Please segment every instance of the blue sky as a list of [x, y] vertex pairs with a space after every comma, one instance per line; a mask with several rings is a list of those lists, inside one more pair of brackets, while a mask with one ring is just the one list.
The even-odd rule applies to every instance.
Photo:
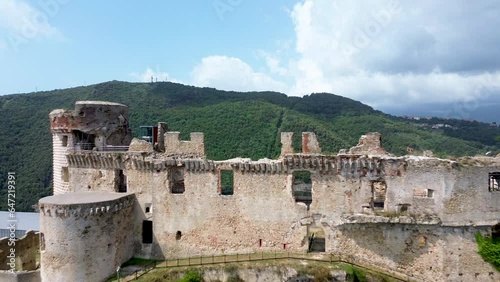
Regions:
[[494, 0], [470, 1], [461, 0], [423, 1], [376, 0], [370, 1], [326, 0], [268, 0], [148, 1], [0, 0], [0, 95], [47, 90], [93, 84], [111, 80], [146, 82], [152, 77], [193, 85], [240, 91], [272, 90], [298, 96], [315, 92], [329, 92], [352, 98], [380, 109], [399, 109], [451, 103], [464, 107], [478, 107], [485, 103], [500, 103], [500, 34], [495, 30], [500, 24], [500, 3]]

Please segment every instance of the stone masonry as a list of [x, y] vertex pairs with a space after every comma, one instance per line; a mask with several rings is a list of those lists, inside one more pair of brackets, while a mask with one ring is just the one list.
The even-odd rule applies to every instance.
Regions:
[[[164, 124], [161, 147], [135, 140], [128, 151], [74, 150], [74, 141], [63, 155], [67, 166], [64, 190], [55, 186], [54, 194], [65, 194], [40, 200], [44, 246], [41, 257], [42, 280], [63, 281], [63, 277], [74, 277], [73, 281], [84, 281], [82, 276], [75, 277], [75, 268], [93, 277], [93, 281], [102, 281], [119, 265], [132, 256], [158, 259], [219, 254], [270, 251], [308, 252], [317, 251], [336, 254], [389, 272], [409, 275], [414, 281], [499, 281], [499, 273], [478, 255], [474, 234], [490, 235], [500, 219], [500, 191], [489, 189], [489, 178], [500, 170], [500, 157], [474, 157], [452, 160], [420, 156], [390, 156], [381, 148], [380, 133], [368, 133], [362, 136], [358, 145], [340, 154], [324, 154], [313, 132], [302, 133], [302, 152], [295, 154], [291, 146], [293, 133], [281, 132], [282, 153], [277, 160], [264, 159], [255, 161], [242, 158], [220, 161], [206, 160], [203, 133], [192, 133], [190, 141], [180, 141], [178, 132], [168, 132]], [[60, 121], [53, 130], [57, 140], [61, 134], [79, 137], [69, 130], [73, 123]], [[97, 268], [88, 255], [95, 252], [106, 264]], [[118, 141], [128, 139], [127, 129], [120, 129], [115, 137]], [[111, 122], [104, 118], [92, 120], [98, 128]], [[60, 261], [68, 261], [64, 268], [58, 266]], [[59, 165], [54, 154], [54, 170]], [[118, 210], [113, 209], [121, 203], [123, 207]], [[54, 148], [61, 145], [55, 141]]]

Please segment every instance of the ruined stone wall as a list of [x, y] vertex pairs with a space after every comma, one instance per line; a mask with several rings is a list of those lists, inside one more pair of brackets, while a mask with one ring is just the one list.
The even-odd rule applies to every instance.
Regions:
[[[159, 185], [158, 189], [163, 189], [166, 179], [157, 179], [160, 178], [165, 177], [165, 173], [158, 173], [152, 170], [140, 170], [130, 169], [125, 171], [128, 183], [128, 191], [135, 194], [136, 199], [134, 213], [131, 217], [132, 223], [129, 227], [133, 236], [135, 256], [139, 257], [148, 258], [152, 257], [153, 248], [153, 244], [142, 244], [142, 225], [144, 220], [151, 220], [154, 214], [157, 213], [157, 208], [153, 200], [162, 202], [163, 200], [160, 195], [153, 189], [154, 185]], [[156, 232], [156, 227], [153, 225], [153, 233], [155, 238], [157, 237]], [[159, 254], [159, 251], [156, 251], [158, 258], [164, 258], [163, 254]], [[166, 222], [170, 219], [163, 215], [162, 221]], [[146, 214], [146, 207], [150, 206], [150, 212]]]
[[190, 134], [190, 141], [180, 141], [180, 132], [166, 132], [164, 135], [164, 142], [165, 146], [164, 148], [165, 154], [170, 156], [174, 155], [186, 157], [197, 157], [204, 158], [205, 156], [204, 138], [204, 134], [199, 132], [195, 132]]
[[28, 231], [24, 236], [14, 241], [16, 245], [9, 245], [9, 238], [0, 238], [0, 270], [7, 270], [11, 269], [10, 263], [12, 263], [11, 259], [7, 256], [11, 255], [10, 251], [11, 247], [15, 249], [15, 260], [14, 264], [17, 271], [35, 270], [37, 268], [36, 255], [37, 251], [39, 247], [39, 237], [38, 232], [32, 231]]
[[101, 169], [79, 168], [70, 167], [69, 170], [70, 174], [69, 185], [69, 192], [79, 192], [94, 191], [113, 192], [117, 192], [117, 178], [118, 170], [114, 169]]
[[70, 193], [63, 195], [47, 197], [40, 200], [41, 264], [41, 273], [42, 281], [101, 281], [114, 273], [117, 267], [132, 257], [133, 253], [133, 243], [130, 229], [135, 199], [133, 194], [122, 194], [94, 192], [90, 193]]
[[[96, 149], [101, 150], [108, 150], [110, 146], [129, 146], [131, 139], [131, 132], [128, 121], [128, 107], [117, 103], [94, 101], [77, 101], [74, 110], [55, 110], [50, 113], [49, 117], [53, 139], [53, 191], [55, 195], [67, 193], [69, 191], [68, 174], [67, 168], [69, 164], [67, 157], [68, 153], [75, 151]], [[85, 140], [79, 140], [85, 135]]]
[[8, 271], [4, 271], [0, 270], [0, 281], [5, 282], [41, 282], [40, 271], [38, 268], [37, 270], [27, 271], [18, 272], [12, 273]]
[[68, 133], [72, 134], [76, 130], [95, 136], [95, 145], [99, 148], [105, 145], [123, 145], [128, 146], [131, 140], [131, 132], [128, 121], [128, 107], [124, 105], [116, 103], [97, 101], [77, 101], [74, 110], [54, 110], [49, 115], [52, 133]]
[[[87, 189], [114, 191], [113, 173], [122, 169], [127, 178], [127, 191], [135, 193], [137, 200], [129, 229], [133, 235], [135, 256], [158, 259], [227, 253], [265, 251], [285, 251], [306, 252], [308, 248], [308, 235], [324, 236], [326, 252], [354, 255], [353, 259], [399, 273], [410, 273], [419, 281], [431, 281], [434, 276], [444, 281], [465, 281], [472, 276], [490, 279], [490, 266], [475, 254], [474, 231], [483, 232], [498, 222], [500, 193], [488, 191], [488, 173], [500, 170], [500, 165], [495, 160], [479, 165], [467, 165], [448, 160], [423, 157], [397, 157], [377, 155], [347, 154], [328, 156], [318, 154], [320, 146], [312, 141], [315, 136], [307, 135], [309, 154], [285, 154], [278, 160], [263, 160], [235, 159], [224, 161], [211, 161], [195, 155], [189, 144], [184, 147], [179, 143], [164, 155], [136, 152], [123, 155], [96, 153], [69, 154], [68, 159], [71, 175], [80, 174], [70, 180], [76, 192]], [[308, 207], [305, 203], [296, 202], [292, 193], [294, 172], [310, 172], [312, 184], [312, 201]], [[220, 170], [231, 170], [234, 176], [233, 195], [221, 195]], [[143, 243], [143, 224], [144, 220], [153, 222], [153, 243]], [[376, 151], [376, 146], [364, 143], [359, 147], [367, 146]], [[173, 187], [180, 184], [183, 188], [175, 192]], [[464, 260], [466, 256], [474, 256], [470, 261]], [[290, 138], [285, 134], [285, 145]], [[170, 144], [166, 133], [166, 146]]]
[[350, 224], [343, 225], [332, 229], [330, 233], [330, 248], [332, 252], [339, 254], [361, 264], [370, 264], [389, 271], [407, 274], [414, 281], [497, 281], [499, 278], [498, 274], [491, 265], [485, 263], [477, 252], [477, 245], [474, 238], [475, 232], [488, 232], [486, 227], [443, 227], [432, 224], [390, 224], [378, 222], [380, 223]]
[[[181, 194], [173, 194], [170, 190], [169, 170], [155, 172], [146, 172], [128, 171], [130, 192], [135, 192], [142, 211], [135, 215], [141, 220], [152, 219], [155, 237], [153, 244], [139, 244], [139, 253], [147, 257], [174, 257], [204, 254], [203, 255], [261, 250], [305, 250], [304, 239], [306, 235], [306, 227], [300, 224], [300, 219], [307, 216], [306, 206], [294, 203], [289, 186], [287, 187], [287, 176], [283, 174], [243, 173], [235, 170], [234, 177], [234, 195], [221, 195], [218, 186], [218, 171], [184, 171], [185, 192]], [[148, 216], [144, 208], [148, 203], [152, 203], [152, 213]], [[136, 233], [141, 235], [141, 222], [136, 221]], [[179, 230], [181, 235], [180, 239], [177, 235]], [[140, 236], [135, 239], [140, 242]]]
[[444, 224], [451, 225], [472, 225], [493, 225], [500, 222], [500, 192], [496, 191], [492, 192], [488, 191], [488, 181], [487, 176], [489, 172], [500, 171], [500, 165], [494, 166], [486, 166], [482, 167], [472, 166], [462, 166], [455, 172], [456, 176], [455, 182], [452, 190], [446, 190], [446, 196], [442, 201], [443, 208], [443, 212], [440, 216]]

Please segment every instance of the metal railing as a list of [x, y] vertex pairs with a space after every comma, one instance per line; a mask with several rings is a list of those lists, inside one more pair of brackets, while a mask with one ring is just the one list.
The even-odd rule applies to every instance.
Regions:
[[73, 150], [76, 152], [87, 151], [95, 151], [93, 150], [102, 151], [112, 151], [110, 152], [117, 151], [128, 151], [129, 147], [130, 146], [120, 146], [106, 145], [100, 148], [96, 147], [95, 144], [91, 143], [78, 143], [73, 146]]
[[396, 269], [388, 268], [387, 266], [377, 265], [370, 261], [352, 256], [339, 256], [332, 254], [306, 253], [278, 252], [262, 252], [258, 253], [250, 253], [223, 255], [201, 256], [182, 258], [169, 259], [161, 261], [153, 261], [145, 265], [128, 276], [129, 280], [124, 281], [136, 280], [147, 273], [156, 268], [169, 268], [180, 267], [199, 266], [217, 264], [233, 263], [270, 260], [291, 259], [304, 260], [331, 263], [342, 263], [361, 268], [370, 272], [387, 276], [398, 281], [427, 281], [426, 279], [413, 275], [409, 275], [403, 274]]

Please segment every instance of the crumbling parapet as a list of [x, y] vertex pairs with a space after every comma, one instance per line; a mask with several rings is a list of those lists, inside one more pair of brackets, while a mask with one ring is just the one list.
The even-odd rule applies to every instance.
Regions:
[[280, 158], [281, 158], [288, 154], [293, 154], [294, 152], [292, 139], [293, 135], [293, 132], [281, 132], [281, 142], [282, 146], [281, 147], [281, 151]]
[[168, 132], [164, 134], [165, 146], [165, 155], [174, 155], [184, 157], [206, 158], [205, 157], [204, 134], [199, 132], [194, 132], [190, 134], [190, 141], [180, 141], [180, 132]]
[[101, 149], [102, 146], [110, 145], [117, 146], [128, 146], [131, 139], [131, 133], [128, 122], [128, 107], [124, 105], [117, 103], [97, 101], [77, 101], [74, 110], [62, 110], [60, 109], [52, 111], [49, 115], [52, 134], [59, 134], [63, 135], [68, 134], [72, 134], [74, 144], [69, 145], [88, 144]]
[[158, 131], [158, 142], [157, 146], [158, 150], [163, 151], [165, 148], [165, 134], [168, 130], [168, 126], [167, 123], [163, 122], [159, 122], [158, 125], [157, 129]]
[[321, 153], [321, 149], [316, 137], [315, 133], [311, 132], [303, 132], [302, 135], [302, 153], [305, 154], [319, 154]]
[[356, 154], [379, 155], [388, 155], [381, 145], [381, 134], [377, 132], [371, 132], [361, 136], [359, 142], [357, 146], [351, 148], [349, 151], [350, 154]]
[[[8, 270], [15, 266], [15, 271], [22, 271], [33, 270], [37, 269], [36, 255], [39, 248], [39, 233], [34, 231], [30, 230], [24, 236], [20, 238], [15, 240], [15, 245], [11, 244], [9, 238], [4, 238], [0, 239], [0, 270]], [[15, 253], [13, 253], [13, 258], [9, 257], [12, 248], [15, 248]]]
[[52, 111], [49, 115], [51, 130], [53, 137], [53, 189], [54, 194], [63, 194], [69, 192], [68, 179], [68, 164], [67, 157], [71, 152], [78, 151], [91, 151], [96, 150], [100, 151], [121, 149], [125, 151], [131, 140], [131, 132], [128, 121], [128, 107], [124, 105], [116, 103], [97, 101], [77, 101], [74, 110], [65, 110], [59, 109]]
[[144, 140], [139, 140], [141, 139], [134, 138], [131, 142], [128, 151], [131, 152], [145, 152], [152, 153], [153, 151], [153, 144]]

